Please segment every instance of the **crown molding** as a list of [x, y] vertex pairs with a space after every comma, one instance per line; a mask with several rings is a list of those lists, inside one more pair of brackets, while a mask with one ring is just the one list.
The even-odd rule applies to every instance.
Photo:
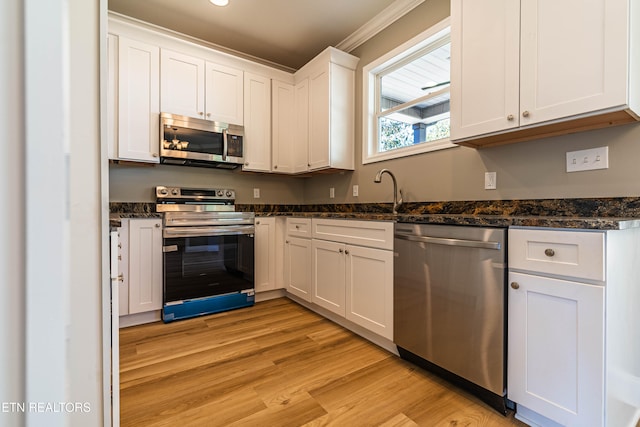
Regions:
[[389, 6], [337, 45], [335, 47], [346, 52], [350, 52], [370, 39], [402, 17], [427, 0], [396, 0]]

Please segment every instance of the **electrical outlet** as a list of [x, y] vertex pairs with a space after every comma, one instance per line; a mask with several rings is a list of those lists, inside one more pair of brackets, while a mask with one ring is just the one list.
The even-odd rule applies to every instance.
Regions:
[[574, 172], [590, 170], [605, 169], [609, 168], [608, 161], [608, 146], [576, 151], [566, 153], [566, 172]]
[[356, 197], [359, 195], [359, 186], [357, 185], [353, 185], [353, 196]]
[[485, 177], [484, 188], [487, 190], [495, 190], [497, 187], [497, 176], [496, 172], [485, 172]]
[[335, 198], [335, 188], [333, 187], [332, 186], [329, 190], [329, 197], [331, 198]]
[[260, 198], [260, 188], [254, 188], [253, 191], [253, 197], [257, 199]]

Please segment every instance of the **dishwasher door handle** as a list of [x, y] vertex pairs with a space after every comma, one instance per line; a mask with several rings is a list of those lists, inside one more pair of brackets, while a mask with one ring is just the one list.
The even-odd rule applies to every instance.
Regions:
[[425, 236], [402, 234], [395, 233], [395, 238], [424, 243], [452, 246], [456, 246], [500, 250], [501, 246], [501, 242], [471, 240]]

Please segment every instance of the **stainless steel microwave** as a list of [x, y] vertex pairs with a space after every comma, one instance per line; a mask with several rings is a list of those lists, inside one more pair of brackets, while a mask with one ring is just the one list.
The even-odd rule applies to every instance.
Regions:
[[166, 164], [233, 169], [244, 163], [244, 130], [242, 126], [194, 118], [166, 113], [160, 113], [160, 162]]

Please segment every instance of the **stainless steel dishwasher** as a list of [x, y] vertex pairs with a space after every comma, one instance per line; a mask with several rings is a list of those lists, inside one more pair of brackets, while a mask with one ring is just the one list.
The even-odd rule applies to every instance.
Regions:
[[395, 228], [394, 251], [394, 339], [401, 357], [427, 369], [470, 391], [502, 413], [506, 413], [506, 292], [506, 229], [499, 228], [398, 223]]

